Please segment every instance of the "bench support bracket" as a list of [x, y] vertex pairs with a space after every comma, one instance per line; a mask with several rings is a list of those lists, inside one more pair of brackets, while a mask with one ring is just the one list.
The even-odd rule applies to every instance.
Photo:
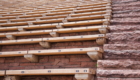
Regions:
[[50, 48], [51, 47], [50, 43], [45, 41], [43, 41], [39, 42], [40, 45], [45, 48]]
[[105, 44], [106, 40], [105, 38], [98, 38], [97, 37], [96, 42], [98, 45], [101, 45]]
[[21, 80], [19, 76], [6, 76], [4, 80]]
[[11, 40], [15, 40], [17, 38], [15, 36], [11, 35], [6, 35], [6, 39], [7, 38]]
[[18, 28], [18, 31], [22, 32], [27, 31], [23, 28]]
[[53, 37], [59, 37], [59, 34], [56, 32], [50, 32], [50, 35]]
[[38, 62], [38, 56], [31, 54], [26, 54], [28, 55], [23, 55], [25, 56], [23, 57], [31, 62]]
[[75, 74], [75, 76], [76, 80], [94, 80], [94, 76], [90, 74]]
[[87, 52], [87, 55], [93, 60], [97, 60], [102, 58], [102, 53], [98, 52]]

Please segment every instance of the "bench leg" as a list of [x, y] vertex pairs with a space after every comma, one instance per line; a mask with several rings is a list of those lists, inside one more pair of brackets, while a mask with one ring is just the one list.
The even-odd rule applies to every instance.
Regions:
[[94, 76], [90, 74], [75, 74], [75, 76], [76, 80], [94, 80]]
[[50, 35], [53, 37], [59, 37], [59, 34], [56, 32], [50, 32]]
[[45, 48], [50, 48], [51, 47], [50, 43], [45, 41], [43, 41], [39, 42], [40, 45]]
[[23, 28], [18, 28], [18, 31], [23, 32], [27, 30]]
[[105, 34], [108, 33], [108, 29], [104, 28], [100, 28], [99, 31], [101, 34]]
[[4, 80], [21, 80], [20, 77], [21, 76], [6, 76]]
[[87, 52], [87, 55], [93, 60], [97, 60], [102, 58], [102, 53], [98, 52]]
[[98, 45], [101, 45], [105, 44], [106, 40], [105, 38], [98, 38], [97, 37], [96, 42]]
[[26, 54], [28, 55], [24, 55], [24, 58], [30, 61], [31, 62], [38, 62], [38, 56], [30, 54]]
[[7, 38], [11, 40], [15, 40], [17, 38], [15, 36], [11, 35], [6, 35], [6, 39]]

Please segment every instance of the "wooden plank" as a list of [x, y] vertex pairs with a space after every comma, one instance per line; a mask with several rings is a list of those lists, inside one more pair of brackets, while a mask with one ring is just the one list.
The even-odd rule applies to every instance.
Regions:
[[79, 13], [75, 14], [71, 14], [69, 15], [73, 17], [84, 16], [95, 15], [106, 14], [108, 12], [112, 12], [108, 10], [104, 11], [91, 12]]
[[57, 42], [70, 41], [77, 41], [90, 40], [94, 40], [100, 37], [105, 38], [105, 35], [103, 34], [98, 34], [96, 35], [89, 35], [75, 36], [71, 36], [65, 37], [67, 36], [63, 37], [59, 37], [47, 38], [43, 38], [43, 41], [52, 42]]
[[92, 47], [88, 48], [78, 48], [64, 49], [57, 49], [43, 50], [32, 50], [28, 51], [28, 54], [41, 55], [53, 55], [66, 54], [87, 54], [87, 52], [101, 52], [102, 54], [103, 50], [101, 48], [97, 47]]
[[0, 70], [0, 76], [4, 76], [5, 74], [5, 70]]
[[44, 17], [40, 17], [41, 20], [51, 19], [62, 18], [66, 18], [68, 16], [66, 15], [59, 15], [55, 16], [50, 16]]
[[19, 23], [12, 23], [0, 24], [1, 27], [14, 26], [21, 26], [28, 25], [28, 23], [26, 22], [21, 22]]
[[37, 21], [33, 21], [33, 24], [42, 24], [45, 23], [43, 24], [52, 23], [56, 23], [63, 22], [61, 21], [65, 19], [53, 19], [51, 20], [43, 20]]
[[28, 53], [26, 52], [28, 51], [11, 51], [9, 52], [0, 52], [0, 57], [7, 57], [18, 56], [22, 56]]
[[54, 32], [61, 33], [65, 33], [78, 32], [91, 31], [96, 31], [101, 28], [103, 28], [103, 27], [108, 29], [108, 27], [106, 26], [99, 25], [101, 26], [91, 26], [83, 27], [69, 28], [55, 29], [53, 29]]
[[91, 16], [85, 16], [77, 17], [67, 18], [68, 21], [75, 21], [86, 20], [99, 19], [104, 19], [104, 16], [106, 15], [93, 15], [95, 16], [89, 15]]
[[72, 11], [68, 12], [64, 12], [52, 13], [48, 13], [45, 15], [50, 16], [57, 15], [70, 14], [71, 12]]
[[[54, 28], [57, 27], [55, 26], [59, 24], [41, 24], [43, 25], [34, 25], [24, 26], [20, 26], [19, 28], [29, 29], [33, 29], [46, 28]], [[18, 27], [18, 26], [14, 27], [4, 27], [2, 28], [1, 26], [0, 31], [7, 31], [18, 30]]]
[[38, 15], [31, 15], [19, 16], [19, 18], [25, 18], [36, 17], [41, 17], [43, 15], [39, 14], [36, 14]]
[[12, 19], [9, 21], [14, 22], [20, 22], [29, 21], [33, 21], [37, 19], [32, 18], [28, 18], [26, 19]]
[[100, 19], [102, 20], [98, 19], [100, 20], [93, 20], [83, 21], [71, 22], [60, 24], [65, 27], [66, 26], [72, 26], [83, 25], [96, 24], [101, 24], [106, 21], [109, 21], [105, 19]]
[[26, 39], [14, 40], [10, 40], [2, 41], [1, 40], [0, 45], [6, 45], [19, 44], [26, 44], [39, 43], [41, 41], [53, 42], [57, 42], [70, 41], [76, 41], [89, 40], [96, 40], [98, 38], [103, 38], [107, 37], [103, 34], [98, 34], [94, 35], [89, 35], [75, 36], [64, 37], [60, 37], [46, 38], [40, 38]]
[[[82, 10], [82, 9], [91, 9], [91, 8], [102, 8], [102, 7], [105, 7], [110, 4], [105, 4], [106, 5], [86, 6], [86, 7], [78, 7], [77, 10]], [[111, 4], [110, 5], [111, 5]]]
[[98, 3], [89, 4], [83, 5], [79, 5], [79, 7], [91, 6], [100, 5], [106, 4], [110, 2], [100, 2]]
[[5, 37], [7, 35], [19, 36], [23, 36], [34, 35], [49, 34], [51, 32], [63, 33], [67, 33], [78, 32], [93, 31], [98, 31], [100, 29], [104, 28], [105, 29], [109, 29], [107, 28], [109, 27], [105, 26], [99, 25], [101, 26], [92, 26], [82, 27], [72, 28], [68, 28], [56, 29], [48, 30], [44, 30], [30, 31], [18, 32], [4, 33], [0, 33], [0, 37]]
[[106, 7], [104, 8], [98, 8], [88, 9], [80, 10], [76, 10], [73, 12], [78, 13], [88, 12], [99, 11], [105, 11], [103, 10], [111, 9], [111, 7]]
[[86, 74], [95, 74], [95, 70], [88, 68], [75, 68], [73, 69], [41, 69], [27, 70], [6, 70], [6, 75], [73, 75], [77, 73]]

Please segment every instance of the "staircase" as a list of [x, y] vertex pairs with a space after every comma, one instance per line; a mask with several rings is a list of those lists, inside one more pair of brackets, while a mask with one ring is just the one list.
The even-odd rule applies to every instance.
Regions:
[[123, 0], [119, 1], [115, 0], [112, 0], [112, 6], [113, 14], [111, 22], [109, 27], [111, 32], [109, 33], [107, 33], [108, 43], [104, 45], [104, 60], [98, 60], [98, 64], [97, 73], [98, 80], [140, 80], [139, 61], [140, 54], [139, 37], [140, 33], [138, 24], [139, 16], [139, 11], [137, 7], [140, 2], [140, 1], [136, 0]]

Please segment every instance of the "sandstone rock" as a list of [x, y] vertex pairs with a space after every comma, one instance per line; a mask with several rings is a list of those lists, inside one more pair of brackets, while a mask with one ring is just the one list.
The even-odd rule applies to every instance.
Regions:
[[120, 70], [121, 69], [117, 70], [109, 70], [105, 69], [107, 70], [98, 69], [97, 72], [97, 76], [100, 77], [110, 77], [111, 79], [111, 77], [115, 78], [113, 77], [118, 78], [116, 77], [121, 78], [119, 77], [124, 78], [124, 77], [131, 78], [139, 78], [140, 76], [140, 70], [125, 70], [127, 69], [123, 70], [124, 69]]
[[106, 44], [103, 46], [104, 50], [140, 50], [140, 43], [136, 43], [132, 42], [134, 43], [121, 44]]
[[135, 58], [139, 59], [140, 57], [140, 50], [116, 50], [118, 51], [114, 50], [105, 50], [104, 53], [104, 58], [107, 59], [119, 59], [117, 58], [122, 59], [137, 59]]
[[[138, 61], [127, 59], [125, 60], [98, 60], [98, 64], [97, 62], [98, 66], [98, 68], [112, 68], [117, 69], [115, 68], [119, 69], [123, 68], [128, 69], [129, 68], [130, 69], [134, 68], [132, 69], [138, 69], [136, 68], [140, 69], [140, 68], [139, 64], [140, 66], [140, 62]], [[139, 66], [139, 67], [138, 68], [138, 66]]]

